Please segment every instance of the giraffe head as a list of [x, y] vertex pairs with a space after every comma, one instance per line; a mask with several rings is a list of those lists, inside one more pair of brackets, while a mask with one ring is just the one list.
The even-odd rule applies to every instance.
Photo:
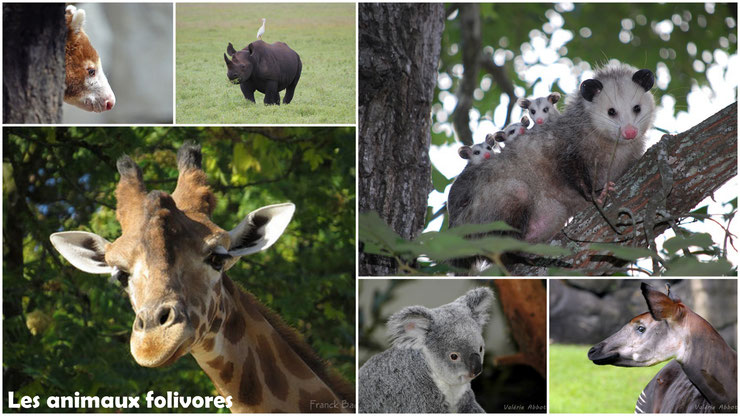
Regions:
[[267, 249], [279, 238], [291, 220], [295, 207], [290, 203], [267, 206], [252, 212], [232, 231], [226, 231], [209, 220], [215, 205], [215, 198], [208, 185], [205, 173], [201, 168], [201, 153], [199, 145], [185, 144], [177, 153], [179, 176], [175, 191], [171, 195], [161, 191], [147, 192], [140, 169], [129, 156], [118, 159], [117, 167], [121, 177], [116, 189], [117, 204], [116, 217], [121, 226], [122, 235], [112, 243], [93, 233], [79, 231], [61, 232], [50, 235], [52, 245], [74, 266], [87, 273], [110, 274], [125, 287], [136, 315], [131, 338], [131, 353], [140, 366], [155, 367], [170, 364], [185, 354], [205, 336], [216, 322], [217, 310], [224, 306], [220, 301], [223, 272], [230, 268], [240, 257]]

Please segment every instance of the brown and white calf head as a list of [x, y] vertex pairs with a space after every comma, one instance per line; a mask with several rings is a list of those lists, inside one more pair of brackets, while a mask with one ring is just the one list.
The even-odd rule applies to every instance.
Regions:
[[160, 191], [146, 192], [141, 170], [128, 155], [120, 158], [117, 165], [121, 177], [116, 189], [117, 205], [116, 216], [122, 228], [122, 235], [112, 243], [93, 233], [77, 231], [55, 233], [50, 237], [54, 247], [74, 266], [88, 273], [111, 274], [125, 286], [136, 316], [131, 337], [131, 353], [140, 365], [154, 367], [170, 364], [189, 351], [209, 330], [222, 293], [222, 274], [242, 256], [267, 249], [279, 238], [291, 220], [296, 206], [290, 203], [267, 206], [252, 212], [233, 230], [228, 232], [211, 222], [210, 216], [215, 206], [215, 199], [207, 184], [206, 176], [202, 169], [200, 147], [185, 144], [178, 152], [179, 179], [173, 195]]
[[115, 96], [103, 71], [102, 64], [97, 52], [92, 46], [88, 37], [83, 28], [85, 20], [85, 11], [69, 4], [66, 9], [65, 19], [67, 28], [67, 38], [65, 52], [65, 64], [66, 72], [64, 102], [73, 105], [87, 111], [98, 112], [111, 110], [115, 105]]
[[678, 298], [671, 295], [670, 289], [666, 295], [655, 289], [650, 285], [643, 282], [641, 286], [641, 290], [650, 311], [635, 317], [618, 331], [589, 350], [588, 358], [598, 365], [611, 365], [627, 367], [641, 367], [650, 366], [674, 358], [681, 358], [685, 353], [687, 334], [687, 330], [684, 326], [687, 315], [692, 313]]

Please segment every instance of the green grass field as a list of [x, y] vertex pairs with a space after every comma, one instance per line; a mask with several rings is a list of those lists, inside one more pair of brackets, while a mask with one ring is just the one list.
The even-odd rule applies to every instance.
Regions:
[[[304, 4], [275, 3], [269, 4], [237, 3], [215, 4], [177, 4], [176, 9], [176, 122], [190, 124], [355, 124], [356, 59], [355, 44], [355, 5], [342, 3]], [[239, 86], [228, 83], [223, 55], [230, 41], [238, 51], [255, 40], [263, 17], [267, 19], [263, 40], [269, 43], [284, 42], [300, 55], [303, 68], [292, 102], [288, 105], [268, 106], [263, 105], [264, 94], [255, 91], [256, 104], [247, 101], [243, 96]]]
[[641, 391], [666, 363], [662, 363], [652, 367], [629, 368], [610, 366], [597, 366], [587, 359], [587, 352], [590, 346], [581, 346], [550, 344], [550, 357], [549, 384], [550, 392], [550, 413], [634, 413], [636, 401]]

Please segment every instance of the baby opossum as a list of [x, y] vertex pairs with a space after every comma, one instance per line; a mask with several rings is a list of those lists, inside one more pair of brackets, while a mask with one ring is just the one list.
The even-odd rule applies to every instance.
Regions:
[[492, 135], [487, 135], [485, 142], [476, 144], [472, 146], [462, 146], [458, 149], [458, 153], [461, 158], [468, 160], [468, 166], [477, 165], [491, 158], [493, 154], [492, 147], [496, 145]]
[[608, 65], [596, 71], [594, 78], [582, 82], [579, 93], [568, 97], [565, 112], [555, 120], [527, 132], [528, 139], [515, 141], [489, 162], [481, 165], [471, 172], [462, 171], [454, 183], [448, 196], [448, 208], [451, 228], [463, 224], [482, 224], [500, 220], [520, 230], [516, 237], [532, 242], [546, 241], [558, 232], [569, 218], [593, 200], [593, 195], [603, 197], [605, 191], [644, 153], [647, 133], [655, 117], [655, 103], [650, 90], [654, 83], [654, 74], [648, 69], [638, 70], [626, 64], [617, 63]]
[[[526, 133], [530, 122], [529, 118], [523, 116], [519, 123], [513, 123], [506, 127], [501, 131], [496, 132], [493, 136], [494, 140], [499, 143], [503, 142], [507, 146], [511, 144], [516, 138]], [[488, 135], [486, 138], [487, 140], [492, 135]]]
[[554, 121], [560, 114], [555, 104], [560, 100], [560, 93], [554, 92], [545, 97], [542, 97], [531, 100], [523, 98], [518, 101], [520, 107], [528, 111], [530, 117], [531, 117], [537, 126], [548, 122]]

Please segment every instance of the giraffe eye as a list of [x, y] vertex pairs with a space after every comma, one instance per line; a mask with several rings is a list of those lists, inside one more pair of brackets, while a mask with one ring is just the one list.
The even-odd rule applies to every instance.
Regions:
[[212, 252], [204, 261], [215, 270], [218, 271], [222, 271], [225, 263], [232, 256], [227, 253], [220, 253]]
[[117, 268], [116, 267], [112, 277], [115, 279], [120, 283], [123, 288], [127, 288], [130, 275], [130, 274], [124, 271]]

